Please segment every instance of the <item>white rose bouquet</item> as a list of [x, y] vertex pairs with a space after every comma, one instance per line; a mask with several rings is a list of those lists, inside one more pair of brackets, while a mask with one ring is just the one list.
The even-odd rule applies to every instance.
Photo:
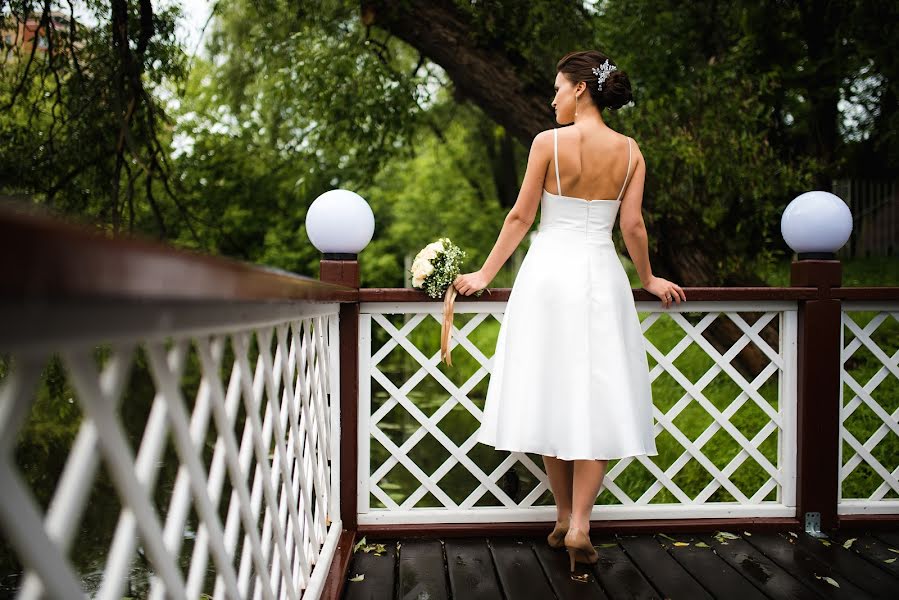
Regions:
[[[452, 366], [449, 348], [455, 298], [458, 292], [452, 284], [461, 271], [462, 263], [467, 253], [451, 242], [449, 238], [444, 237], [425, 246], [416, 256], [411, 267], [413, 288], [423, 289], [432, 298], [444, 297], [444, 304], [441, 334], [441, 358], [447, 365]], [[481, 296], [483, 289], [474, 293], [475, 296]]]

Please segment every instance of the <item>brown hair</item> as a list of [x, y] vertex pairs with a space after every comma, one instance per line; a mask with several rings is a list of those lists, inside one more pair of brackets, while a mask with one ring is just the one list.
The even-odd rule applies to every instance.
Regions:
[[557, 64], [557, 71], [563, 73], [568, 80], [574, 84], [584, 81], [595, 104], [599, 110], [607, 107], [616, 110], [633, 100], [631, 85], [627, 74], [619, 68], [609, 73], [602, 85], [602, 91], [597, 89], [598, 77], [592, 70], [608, 60], [610, 65], [616, 65], [607, 55], [595, 50], [570, 52], [561, 58]]

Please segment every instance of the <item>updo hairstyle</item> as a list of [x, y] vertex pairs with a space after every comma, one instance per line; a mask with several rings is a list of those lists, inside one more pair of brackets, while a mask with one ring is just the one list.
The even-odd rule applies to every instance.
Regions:
[[592, 69], [597, 68], [608, 59], [610, 65], [615, 65], [614, 61], [601, 52], [595, 50], [571, 52], [562, 57], [557, 64], [557, 71], [562, 73], [573, 84], [583, 81], [587, 83], [587, 88], [594, 103], [600, 111], [604, 108], [616, 110], [633, 100], [631, 85], [627, 74], [619, 68], [608, 75], [602, 84], [602, 91], [598, 90], [598, 77]]

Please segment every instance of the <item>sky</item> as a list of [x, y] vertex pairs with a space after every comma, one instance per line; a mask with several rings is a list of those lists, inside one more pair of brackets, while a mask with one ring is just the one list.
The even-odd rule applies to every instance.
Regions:
[[[179, 0], [185, 17], [180, 26], [187, 51], [193, 53], [200, 38], [201, 31], [210, 13], [213, 4], [213, 0]], [[158, 5], [162, 6], [170, 4], [167, 2], [160, 2], [156, 0], [153, 3], [154, 7]]]
[[[177, 35], [182, 41], [187, 52], [192, 55], [200, 38], [200, 33], [211, 11], [214, 0], [151, 0], [154, 10], [174, 4], [180, 4], [185, 18], [178, 24]], [[76, 18], [87, 24], [95, 24], [96, 21], [86, 8], [84, 2], [79, 0], [75, 2], [75, 12]], [[199, 50], [203, 55], [202, 46]]]

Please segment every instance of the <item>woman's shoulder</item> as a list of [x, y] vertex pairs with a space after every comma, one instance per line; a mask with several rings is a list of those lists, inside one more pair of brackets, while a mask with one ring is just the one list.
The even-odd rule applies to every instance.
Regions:
[[609, 128], [608, 130], [608, 134], [619, 140], [621, 144], [624, 144], [627, 139], [629, 142], [634, 148], [638, 147], [637, 141], [632, 137], [625, 134]]
[[[560, 142], [568, 142], [575, 139], [582, 141], [586, 134], [576, 127], [569, 125], [570, 126], [555, 127], [538, 132], [534, 137], [532, 144], [545, 147], [549, 146], [551, 148], [554, 143], [554, 136], [557, 135]], [[619, 143], [623, 146], [628, 139], [634, 154], [642, 156], [639, 145], [636, 139], [613, 129], [605, 127], [601, 133], [609, 138], [607, 139], [614, 140], [615, 144]]]

